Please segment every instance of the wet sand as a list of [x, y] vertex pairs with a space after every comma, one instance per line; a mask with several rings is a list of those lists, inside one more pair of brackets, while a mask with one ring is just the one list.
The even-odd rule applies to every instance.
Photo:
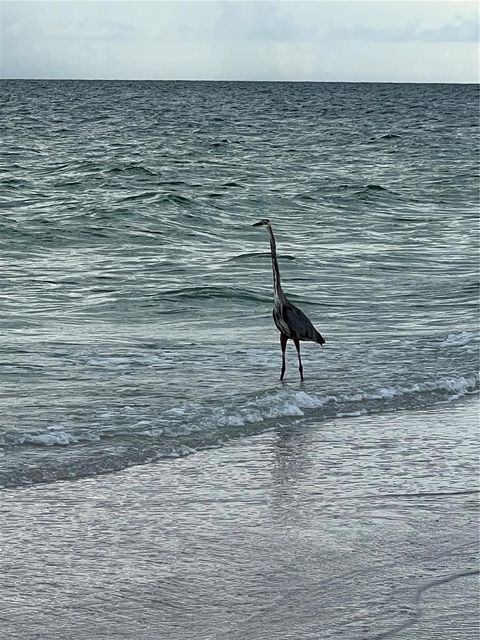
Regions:
[[218, 448], [182, 458], [155, 463], [96, 478], [3, 491], [1, 505], [0, 623], [2, 640], [46, 639], [229, 640], [352, 640], [386, 638], [406, 640], [470, 640], [478, 636], [478, 406], [473, 400], [440, 409], [340, 419], [322, 423], [292, 424]]

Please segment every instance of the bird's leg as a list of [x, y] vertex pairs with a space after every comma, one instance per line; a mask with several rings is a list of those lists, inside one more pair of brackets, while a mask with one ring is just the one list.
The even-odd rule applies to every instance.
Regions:
[[285, 358], [285, 354], [287, 342], [288, 338], [282, 333], [280, 333], [280, 340], [282, 352], [282, 366], [280, 380], [283, 380], [285, 372], [286, 367]]
[[294, 343], [297, 350], [299, 365], [299, 370], [302, 383], [304, 379], [303, 374], [303, 368], [300, 353], [300, 343], [298, 339], [294, 339]]

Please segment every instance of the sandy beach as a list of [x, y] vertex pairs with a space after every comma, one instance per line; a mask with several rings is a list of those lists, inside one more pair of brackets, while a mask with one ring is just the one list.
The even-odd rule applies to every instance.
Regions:
[[376, 638], [470, 640], [478, 633], [478, 476], [476, 448], [478, 417], [476, 401], [464, 402], [441, 409], [338, 419], [328, 422], [279, 428], [224, 447], [94, 478], [2, 492], [1, 626], [3, 640], [43, 638], [50, 640], [133, 639], [212, 640]]

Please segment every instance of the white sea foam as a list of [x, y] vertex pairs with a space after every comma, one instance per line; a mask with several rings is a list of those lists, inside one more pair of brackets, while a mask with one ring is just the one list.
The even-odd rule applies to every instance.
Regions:
[[147, 436], [153, 438], [157, 438], [164, 434], [164, 429], [160, 428], [153, 428], [141, 432], [142, 435]]
[[341, 400], [349, 402], [358, 402], [364, 400], [388, 400], [397, 397], [409, 395], [429, 391], [452, 391], [460, 395], [464, 395], [477, 387], [479, 379], [478, 375], [466, 378], [465, 376], [439, 378], [435, 380], [412, 384], [408, 386], [388, 387], [383, 388], [370, 392], [361, 392], [351, 395], [342, 395]]
[[315, 393], [309, 394], [303, 391], [283, 390], [270, 394], [266, 394], [249, 401], [243, 406], [235, 406], [216, 408], [202, 419], [202, 424], [206, 427], [241, 427], [274, 419], [301, 417], [305, 416], [305, 410], [318, 409], [335, 398], [328, 396], [324, 396]]
[[463, 377], [457, 378], [447, 378], [442, 381], [442, 389], [450, 393], [449, 400], [454, 400], [459, 398], [474, 390], [478, 384], [478, 377], [467, 378]]
[[64, 446], [78, 443], [79, 439], [67, 432], [63, 431], [56, 431], [54, 432], [35, 434], [30, 434], [26, 433], [19, 437], [20, 443], [48, 446], [52, 446], [56, 445], [60, 446]]
[[358, 417], [364, 415], [365, 415], [369, 412], [365, 409], [361, 409], [361, 410], [349, 412], [341, 412], [337, 413], [335, 417], [337, 418], [350, 417]]
[[162, 451], [161, 457], [175, 458], [184, 457], [191, 454], [196, 452], [196, 449], [193, 448], [186, 445], [176, 445], [178, 446], [173, 446], [167, 450]]
[[183, 416], [190, 415], [201, 409], [201, 407], [199, 404], [191, 402], [184, 402], [180, 405], [169, 409], [164, 413], [173, 417], [179, 417]]
[[[478, 389], [479, 375], [444, 377], [416, 383], [368, 390], [356, 390], [352, 393], [339, 393], [335, 396], [289, 388], [261, 393], [243, 403], [213, 407], [191, 402], [186, 402], [171, 408], [155, 419], [139, 419], [138, 410], [131, 407], [122, 407], [122, 415], [127, 418], [134, 413], [138, 413], [131, 423], [115, 431], [116, 435], [129, 437], [134, 434], [161, 441], [165, 438], [182, 439], [219, 429], [226, 429], [238, 434], [243, 428], [284, 419], [300, 419], [309, 415], [332, 417], [357, 416], [384, 409], [386, 405], [395, 408], [407, 408], [416, 404], [411, 398], [417, 396], [420, 406], [426, 393], [440, 394], [439, 401], [451, 401]], [[52, 425], [43, 432], [8, 433], [3, 436], [0, 444], [7, 445], [67, 446], [85, 442], [101, 441], [101, 434], [88, 430], [71, 433], [63, 423]], [[187, 455], [174, 450], [171, 455]]]
[[102, 440], [98, 434], [86, 431], [81, 434], [75, 435], [56, 426], [52, 426], [46, 432], [25, 432], [5, 434], [0, 442], [0, 445], [6, 445], [10, 446], [21, 445], [56, 446], [65, 446], [79, 443], [80, 442], [96, 442]]
[[460, 397], [476, 389], [478, 385], [478, 376], [467, 377], [461, 376], [440, 378], [431, 381], [391, 387], [382, 387], [369, 391], [358, 390], [354, 393], [339, 394], [335, 396], [313, 392], [297, 391], [289, 389], [267, 393], [251, 400], [245, 405], [216, 408], [210, 412], [204, 413], [200, 422], [200, 428], [234, 428], [282, 418], [299, 418], [328, 407], [327, 415], [336, 417], [362, 415], [375, 409], [375, 403], [382, 402], [382, 407], [392, 401], [400, 402], [400, 406], [405, 406], [405, 400], [402, 404], [402, 397], [420, 396], [427, 392], [449, 393], [448, 401]]
[[474, 339], [474, 336], [464, 331], [460, 333], [456, 334], [448, 334], [444, 341], [441, 342], [440, 346], [442, 347], [463, 346], [470, 342]]

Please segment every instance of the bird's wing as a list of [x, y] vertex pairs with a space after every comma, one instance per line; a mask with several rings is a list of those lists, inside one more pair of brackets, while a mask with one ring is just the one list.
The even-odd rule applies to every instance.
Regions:
[[284, 308], [284, 318], [290, 329], [292, 334], [296, 334], [297, 337], [302, 340], [310, 340], [315, 342], [319, 341], [320, 334], [315, 328], [309, 319], [299, 308], [289, 302]]

